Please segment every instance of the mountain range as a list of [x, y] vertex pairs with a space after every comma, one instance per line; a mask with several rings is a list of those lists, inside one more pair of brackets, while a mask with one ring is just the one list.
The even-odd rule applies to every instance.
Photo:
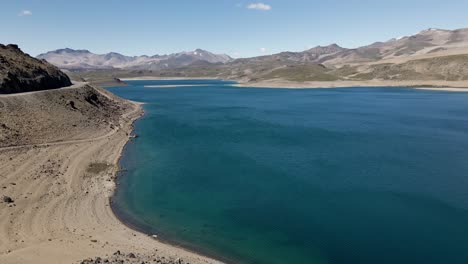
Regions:
[[105, 54], [95, 54], [87, 50], [77, 50], [65, 48], [38, 55], [38, 59], [44, 59], [53, 64], [63, 69], [72, 70], [100, 70], [109, 69], [134, 69], [157, 70], [187, 66], [197, 61], [203, 61], [211, 63], [227, 63], [233, 59], [227, 55], [222, 54], [218, 55], [201, 49], [197, 49], [189, 52], [182, 52], [168, 55], [138, 56], [126, 56], [118, 53], [112, 52]]
[[[79, 70], [88, 70], [87, 72], [78, 74], [79, 78], [91, 81], [96, 78], [148, 76], [171, 77], [212, 77], [237, 80], [244, 82], [254, 82], [266, 80], [279, 79], [298, 82], [313, 81], [412, 80], [446, 80], [455, 81], [468, 79], [468, 28], [453, 30], [436, 29], [430, 28], [413, 35], [400, 37], [352, 49], [333, 44], [326, 46], [319, 46], [300, 52], [282, 52], [277, 54], [248, 58], [233, 59], [226, 55], [217, 55], [200, 49], [190, 52], [184, 52], [168, 55], [163, 55], [130, 57], [115, 53], [110, 53], [103, 55], [97, 55], [85, 50], [74, 50], [68, 49], [53, 51], [37, 56], [61, 68], [74, 71]], [[71, 73], [76, 77], [77, 73]]]

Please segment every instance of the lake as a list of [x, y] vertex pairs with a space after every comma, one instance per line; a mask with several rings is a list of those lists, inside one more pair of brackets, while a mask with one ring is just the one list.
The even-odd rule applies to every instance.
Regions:
[[[156, 234], [165, 240], [223, 260], [239, 263], [337, 263], [426, 263], [468, 263], [468, 93], [417, 90], [409, 88], [274, 89], [233, 87], [231, 82], [212, 80], [174, 80], [170, 81], [129, 81], [129, 86], [107, 88], [119, 96], [144, 103], [145, 116], [135, 123], [135, 133], [140, 136], [126, 145], [120, 165], [127, 171], [118, 176], [119, 185], [111, 205], [120, 219], [149, 234]], [[167, 88], [144, 88], [149, 85], [171, 85]]]

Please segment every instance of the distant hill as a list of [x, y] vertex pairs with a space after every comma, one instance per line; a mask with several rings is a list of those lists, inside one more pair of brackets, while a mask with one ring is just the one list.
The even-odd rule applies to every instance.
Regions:
[[200, 49], [188, 52], [182, 52], [168, 55], [138, 56], [127, 56], [113, 52], [105, 54], [94, 54], [87, 50], [75, 50], [67, 48], [48, 52], [37, 56], [40, 59], [44, 59], [62, 69], [73, 70], [96, 70], [115, 69], [156, 70], [177, 68], [187, 66], [195, 62], [200, 61], [212, 63], [226, 63], [233, 59], [227, 55], [221, 54], [216, 54]]
[[267, 61], [279, 61], [285, 64], [292, 63], [310, 63], [323, 64], [329, 66], [339, 66], [347, 64], [356, 64], [372, 62], [376, 62], [389, 59], [411, 59], [423, 55], [431, 54], [433, 55], [438, 53], [442, 54], [448, 50], [454, 50], [462, 48], [468, 48], [468, 28], [455, 30], [430, 29], [422, 31], [414, 35], [401, 37], [392, 39], [385, 42], [378, 42], [365, 46], [353, 49], [342, 48], [336, 44], [329, 45], [324, 47], [320, 46], [301, 52], [284, 52], [271, 55], [237, 60], [232, 62], [233, 65], [255, 63], [259, 63]]
[[378, 42], [365, 46], [354, 49], [348, 49], [323, 58], [319, 62], [329, 65], [337, 65], [361, 63], [392, 59], [409, 59], [428, 54], [442, 52], [449, 50], [453, 50], [468, 47], [468, 29], [449, 30], [435, 29], [431, 28], [420, 32], [414, 35], [401, 37], [392, 39], [385, 42]]
[[0, 93], [14, 93], [40, 90], [53, 89], [61, 87], [70, 86], [71, 84], [69, 77], [55, 66], [45, 61], [34, 58], [22, 52], [17, 45], [6, 45], [0, 44]]

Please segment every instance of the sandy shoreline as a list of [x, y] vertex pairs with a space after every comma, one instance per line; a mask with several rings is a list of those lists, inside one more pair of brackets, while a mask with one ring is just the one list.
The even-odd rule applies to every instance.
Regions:
[[[247, 82], [236, 80], [223, 79], [212, 77], [160, 77], [142, 76], [144, 77], [124, 78], [119, 79], [123, 81], [142, 80], [222, 80], [238, 82], [237, 84], [232, 84], [232, 86], [239, 87], [268, 88], [301, 89], [328, 88], [340, 88], [363, 87], [408, 87], [417, 89], [462, 92], [468, 92], [468, 81], [417, 80], [411, 81], [398, 81], [380, 80], [358, 81], [330, 81], [296, 82], [280, 79], [276, 79], [254, 82]], [[167, 88], [174, 87], [177, 85], [167, 85], [163, 86], [155, 85], [148, 85], [144, 88]]]
[[119, 79], [119, 80], [124, 81], [133, 81], [152, 80], [222, 80], [222, 79], [214, 77], [158, 77], [146, 76], [142, 76], [140, 77], [120, 78]]
[[[17, 148], [0, 148], [0, 196], [7, 195], [13, 199], [13, 203], [0, 202], [0, 264], [19, 263], [79, 263], [85, 259], [99, 257], [103, 258], [112, 257], [114, 252], [133, 253], [146, 261], [158, 260], [162, 263], [173, 263], [180, 258], [186, 263], [221, 263], [214, 260], [175, 246], [160, 242], [147, 235], [129, 228], [117, 218], [110, 205], [110, 199], [115, 189], [115, 175], [118, 170], [118, 162], [133, 130], [133, 122], [142, 116], [142, 107], [136, 103], [131, 103], [126, 112], [120, 119], [117, 129], [111, 130], [92, 129], [81, 135], [79, 139], [72, 138], [62, 140], [60, 144], [29, 145]], [[8, 106], [8, 101], [0, 97], [0, 103]], [[32, 95], [23, 99], [30, 102]], [[105, 97], [113, 97], [101, 91]], [[16, 100], [24, 100], [19, 96]], [[52, 92], [43, 92], [47, 95]]]
[[460, 92], [468, 92], [468, 88], [459, 87], [461, 88], [445, 87], [436, 88], [430, 87], [415, 87], [415, 89], [422, 90], [440, 91]]
[[466, 91], [468, 88], [468, 81], [391, 81], [382, 80], [360, 81], [337, 81], [315, 82], [300, 82], [302, 83], [276, 79], [266, 81], [242, 83], [236, 84], [233, 86], [240, 87], [271, 88], [307, 89], [320, 88], [337, 88], [360, 87], [405, 87], [436, 90], [455, 91]]

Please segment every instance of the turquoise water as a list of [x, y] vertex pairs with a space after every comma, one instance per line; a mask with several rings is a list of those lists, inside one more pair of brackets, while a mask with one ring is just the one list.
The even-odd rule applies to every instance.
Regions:
[[[135, 124], [138, 137], [127, 146], [120, 164], [128, 171], [119, 178], [120, 183], [112, 206], [119, 216], [131, 225], [180, 245], [233, 262], [252, 263], [468, 263], [468, 94], [396, 88], [359, 88], [302, 90], [235, 88], [222, 81], [133, 81], [128, 87], [108, 88], [122, 97], [144, 102], [146, 115]], [[165, 88], [143, 88], [143, 86], [160, 84], [199, 85], [195, 87]]]

